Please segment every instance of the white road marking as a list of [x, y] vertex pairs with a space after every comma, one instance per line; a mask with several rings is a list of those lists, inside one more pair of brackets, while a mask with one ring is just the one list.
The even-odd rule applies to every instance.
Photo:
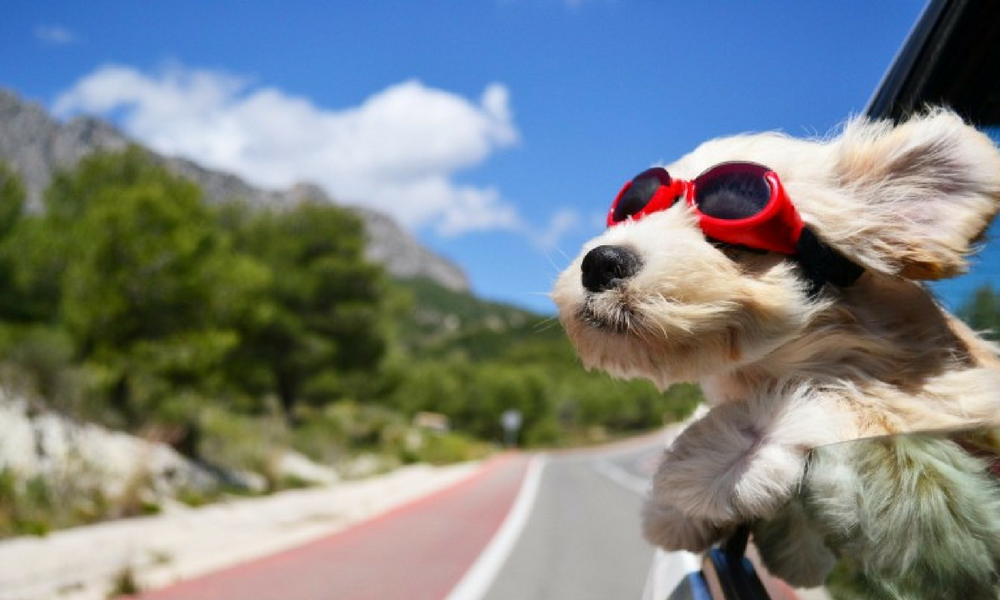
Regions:
[[650, 482], [648, 479], [635, 475], [607, 460], [596, 460], [592, 465], [593, 469], [619, 485], [644, 497], [648, 494], [650, 487]]
[[538, 454], [530, 460], [527, 472], [514, 504], [496, 534], [477, 558], [473, 565], [447, 596], [445, 600], [478, 600], [484, 596], [512, 550], [526, 524], [538, 492], [542, 472], [547, 461], [545, 454]]

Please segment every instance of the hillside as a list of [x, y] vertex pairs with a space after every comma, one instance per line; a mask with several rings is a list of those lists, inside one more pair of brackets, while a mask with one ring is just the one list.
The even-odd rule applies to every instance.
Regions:
[[[99, 151], [120, 151], [135, 143], [108, 123], [94, 118], [79, 117], [62, 124], [54, 119], [39, 105], [23, 100], [13, 91], [0, 88], [0, 160], [10, 163], [21, 176], [25, 186], [29, 206], [36, 208], [40, 205], [42, 194], [56, 170], [73, 167], [86, 155]], [[467, 277], [460, 267], [425, 247], [387, 215], [367, 208], [351, 208], [365, 224], [369, 238], [366, 255], [371, 260], [383, 265], [393, 276], [401, 278], [426, 277], [449, 289], [460, 291], [468, 290]], [[235, 175], [202, 167], [190, 161], [179, 158], [162, 156], [145, 149], [153, 158], [173, 172], [197, 183], [210, 203], [239, 198], [255, 205], [286, 206], [307, 199], [326, 202], [336, 202], [315, 186], [302, 183], [284, 191], [266, 190], [251, 185]]]
[[536, 326], [546, 321], [554, 323], [553, 320], [513, 305], [480, 299], [474, 296], [447, 288], [430, 279], [419, 277], [398, 282], [400, 288], [406, 291], [413, 299], [413, 309], [401, 323], [405, 337], [412, 343], [426, 346], [431, 339], [482, 329], [497, 331], [519, 330], [529, 326]]

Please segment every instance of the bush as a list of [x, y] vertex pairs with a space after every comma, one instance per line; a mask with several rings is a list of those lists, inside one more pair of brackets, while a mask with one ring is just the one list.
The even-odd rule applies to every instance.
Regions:
[[281, 418], [276, 416], [253, 416], [238, 414], [215, 407], [207, 407], [202, 411], [198, 421], [199, 427], [198, 456], [216, 466], [239, 471], [250, 471], [265, 474], [271, 470], [276, 454], [283, 448], [289, 447], [291, 436], [287, 426]]
[[557, 446], [567, 441], [568, 431], [560, 426], [555, 417], [548, 417], [535, 422], [532, 426], [523, 431], [518, 445], [523, 445], [529, 447], [546, 447]]
[[489, 455], [492, 450], [491, 446], [483, 442], [458, 433], [450, 432], [427, 432], [423, 437], [423, 444], [412, 453], [415, 462], [424, 462], [439, 465], [480, 459]]
[[47, 479], [40, 475], [24, 478], [8, 468], [2, 468], [0, 472], [0, 538], [21, 535], [44, 535], [55, 529], [87, 524], [118, 516], [114, 502], [109, 501], [87, 472], [74, 470], [55, 478]]
[[60, 412], [78, 417], [100, 418], [86, 405], [93, 382], [86, 369], [74, 363], [73, 341], [67, 332], [59, 328], [47, 325], [20, 325], [0, 323], [0, 380], [11, 394], [42, 400], [50, 407]]

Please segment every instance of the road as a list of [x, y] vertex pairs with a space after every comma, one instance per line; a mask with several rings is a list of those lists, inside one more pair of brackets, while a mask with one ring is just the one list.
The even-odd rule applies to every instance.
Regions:
[[603, 600], [639, 600], [654, 551], [640, 536], [639, 515], [642, 495], [663, 446], [662, 438], [654, 437], [624, 446], [595, 451], [548, 456], [532, 512], [519, 540], [485, 596], [485, 600]]
[[[287, 551], [144, 594], [145, 600], [394, 600], [481, 600], [638, 599], [654, 552], [639, 536], [639, 511], [642, 493], [663, 443], [661, 435], [647, 437], [594, 450], [538, 455], [510, 453], [494, 458], [467, 480], [339, 533]], [[483, 571], [481, 561], [489, 553], [496, 565], [481, 582], [480, 589], [457, 586], [470, 573]], [[523, 514], [522, 527], [511, 528], [512, 514]], [[507, 546], [483, 552], [507, 536]]]

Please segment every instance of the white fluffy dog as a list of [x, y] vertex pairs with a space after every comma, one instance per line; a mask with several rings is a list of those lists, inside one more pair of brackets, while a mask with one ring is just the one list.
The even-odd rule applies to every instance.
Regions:
[[663, 548], [701, 550], [721, 538], [736, 523], [773, 518], [799, 488], [808, 451], [823, 444], [900, 432], [955, 429], [994, 424], [1000, 415], [1000, 362], [997, 349], [943, 310], [920, 281], [952, 277], [965, 271], [968, 258], [1000, 206], [1000, 153], [990, 140], [949, 111], [936, 110], [897, 125], [853, 119], [834, 140], [797, 140], [774, 132], [711, 140], [666, 168], [671, 177], [689, 181], [716, 164], [749, 160], [775, 171], [806, 226], [818, 239], [864, 271], [851, 284], [813, 286], [799, 257], [724, 244], [708, 238], [691, 204], [681, 201], [635, 220], [627, 218], [587, 244], [558, 280], [553, 293], [561, 321], [585, 366], [604, 370], [620, 378], [647, 378], [662, 388], [681, 381], [700, 383], [711, 410], [677, 437], [664, 456], [644, 513], [645, 536]]

